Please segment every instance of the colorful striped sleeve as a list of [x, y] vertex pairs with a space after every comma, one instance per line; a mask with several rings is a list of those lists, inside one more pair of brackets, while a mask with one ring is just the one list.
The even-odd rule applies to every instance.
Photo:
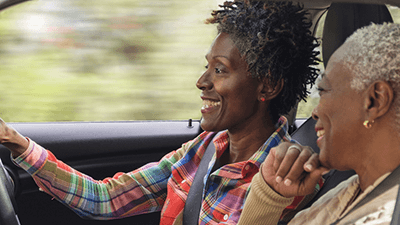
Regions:
[[190, 143], [183, 144], [181, 148], [166, 155], [158, 162], [154, 163], [150, 163], [136, 170], [129, 173], [117, 173], [113, 177], [98, 181], [90, 177], [75, 170], [56, 158], [52, 153], [30, 140], [29, 149], [23, 154], [14, 160], [14, 163], [22, 168], [31, 174], [38, 186], [44, 191], [70, 208], [80, 216], [84, 218], [97, 219], [101, 219], [105, 220], [110, 219], [121, 218], [149, 212], [160, 211], [166, 198], [167, 183], [171, 173], [171, 166], [182, 158]]

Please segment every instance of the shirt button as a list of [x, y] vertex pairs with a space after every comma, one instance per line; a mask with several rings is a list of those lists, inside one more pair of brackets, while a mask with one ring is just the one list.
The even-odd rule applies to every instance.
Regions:
[[181, 183], [182, 184], [186, 182], [186, 180], [182, 180]]
[[250, 168], [249, 164], [248, 166], [247, 164], [245, 167], [245, 170], [249, 170]]
[[225, 214], [223, 218], [224, 220], [228, 220], [229, 216], [228, 214]]

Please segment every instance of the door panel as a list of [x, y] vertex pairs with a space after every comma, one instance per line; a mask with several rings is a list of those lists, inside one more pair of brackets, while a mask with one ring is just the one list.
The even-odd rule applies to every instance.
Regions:
[[[194, 121], [189, 128], [187, 121], [164, 121], [162, 122], [106, 122], [88, 123], [84, 122], [74, 123], [9, 123], [22, 134], [30, 138], [47, 149], [51, 150], [58, 158], [78, 170], [91, 176], [96, 179], [101, 179], [112, 176], [117, 172], [129, 172], [149, 162], [157, 161], [167, 153], [180, 147], [183, 143], [196, 137], [201, 131], [198, 121]], [[16, 180], [17, 188], [17, 195], [18, 213], [22, 225], [27, 224], [127, 224], [159, 224], [159, 213], [136, 216], [120, 220], [106, 221], [89, 221], [80, 218], [56, 200], [51, 200], [51, 196], [39, 191], [33, 180], [28, 174], [11, 163], [9, 151], [1, 145], [0, 150], [0, 156]]]

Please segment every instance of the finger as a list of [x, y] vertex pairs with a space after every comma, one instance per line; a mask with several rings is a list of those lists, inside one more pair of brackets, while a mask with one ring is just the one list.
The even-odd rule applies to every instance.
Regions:
[[281, 163], [285, 157], [288, 149], [293, 144], [288, 142], [284, 142], [273, 148], [275, 148], [276, 149], [274, 167], [275, 171], [277, 171]]
[[273, 168], [273, 165], [275, 160], [276, 150], [278, 149], [272, 147], [264, 162], [262, 163], [260, 171], [263, 178], [266, 182], [266, 183], [272, 187], [276, 184], [276, 173]]
[[289, 172], [296, 161], [301, 152], [301, 148], [297, 145], [291, 145], [287, 150], [285, 155], [277, 171], [277, 182], [280, 183], [284, 177], [286, 177], [288, 173]]
[[284, 142], [275, 147], [274, 146], [275, 152], [275, 158], [273, 166], [275, 172], [278, 171], [279, 168], [282, 162], [286, 155], [288, 148], [293, 144], [288, 142]]
[[312, 156], [313, 152], [310, 148], [304, 148], [298, 156], [284, 179], [284, 183], [286, 186], [290, 186], [293, 182], [299, 183], [300, 182], [302, 178], [304, 178], [306, 171], [304, 170], [304, 166], [308, 159]]
[[314, 190], [316, 186], [316, 185], [320, 180], [322, 178], [322, 174], [323, 174], [328, 171], [329, 171], [329, 169], [324, 167], [320, 167], [314, 170], [305, 177], [303, 184], [304, 186], [300, 189], [302, 189], [301, 194], [304, 195], [311, 194]]
[[275, 170], [274, 172], [273, 166], [275, 159], [276, 150], [275, 148], [271, 148], [271, 149], [265, 160], [262, 164], [262, 169], [263, 173], [262, 173], [264, 176], [264, 172], [268, 172], [268, 175], [275, 176]]
[[312, 155], [307, 161], [304, 165], [304, 170], [308, 172], [311, 172], [316, 169], [320, 167], [321, 164], [319, 160], [319, 155], [317, 153], [313, 153]]

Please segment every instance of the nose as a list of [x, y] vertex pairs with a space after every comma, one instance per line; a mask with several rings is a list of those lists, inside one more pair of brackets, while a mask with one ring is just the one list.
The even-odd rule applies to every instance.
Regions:
[[312, 117], [314, 120], [318, 120], [319, 119], [318, 114], [318, 108], [317, 110], [318, 106], [318, 105], [313, 109], [312, 113]]
[[211, 80], [211, 74], [210, 74], [207, 69], [199, 78], [196, 83], [197, 88], [204, 91], [204, 90], [208, 90], [212, 89], [213, 85], [212, 81]]

